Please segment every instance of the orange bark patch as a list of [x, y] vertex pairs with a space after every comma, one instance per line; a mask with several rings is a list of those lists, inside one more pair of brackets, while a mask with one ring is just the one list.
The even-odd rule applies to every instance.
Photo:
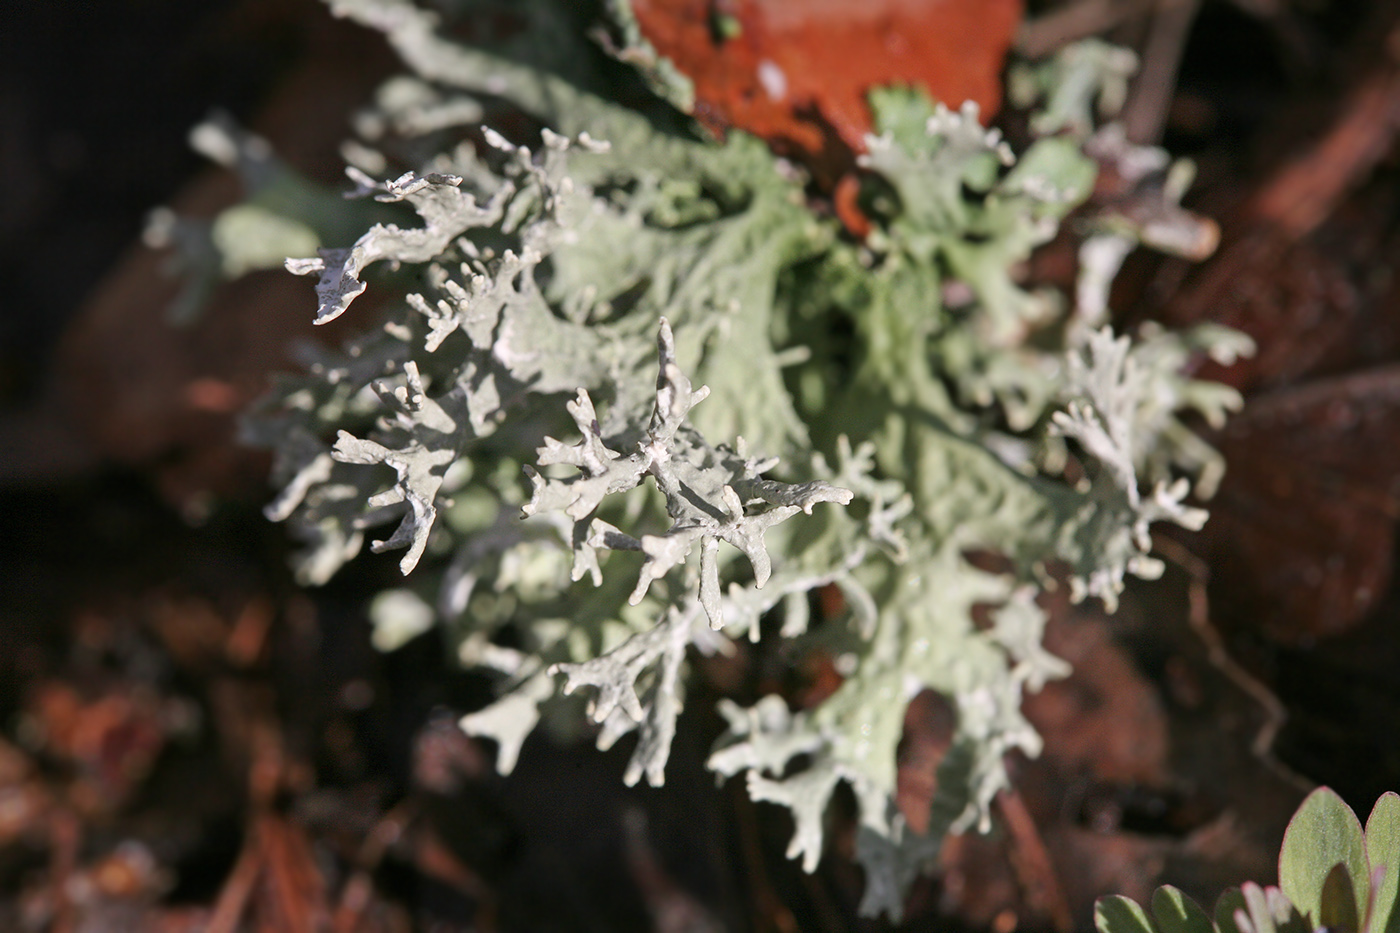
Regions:
[[865, 94], [873, 87], [892, 84], [918, 85], [952, 108], [973, 99], [987, 116], [996, 112], [1001, 100], [1000, 69], [1022, 13], [1021, 0], [769, 0], [633, 0], [636, 16], [646, 37], [696, 84], [696, 117], [717, 132], [734, 126], [764, 138], [780, 153], [798, 158], [810, 166], [820, 183], [830, 185], [851, 167], [872, 124]]

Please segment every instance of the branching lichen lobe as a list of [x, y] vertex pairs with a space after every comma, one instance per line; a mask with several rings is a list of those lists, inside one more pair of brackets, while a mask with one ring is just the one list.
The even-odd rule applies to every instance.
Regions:
[[[448, 41], [430, 14], [405, 0], [334, 0], [333, 9], [384, 32], [432, 95], [381, 95], [358, 152], [365, 163], [417, 160], [390, 182], [352, 171], [356, 195], [412, 206], [421, 225], [376, 224], [353, 244], [287, 263], [294, 272], [319, 275], [317, 320], [338, 317], [366, 287], [405, 290], [381, 326], [340, 354], [319, 352], [303, 376], [287, 377], [248, 420], [251, 437], [276, 448], [281, 494], [267, 510], [307, 542], [298, 573], [319, 583], [356, 554], [368, 529], [398, 522], [372, 549], [405, 548], [401, 566], [454, 635], [463, 662], [498, 673], [501, 698], [462, 720], [464, 729], [499, 742], [498, 767], [509, 772], [542, 712], [574, 692], [586, 698], [601, 748], [637, 733], [625, 780], [661, 784], [685, 691], [688, 652], [718, 652], [781, 610], [783, 635], [837, 656], [843, 684], [818, 707], [793, 713], [780, 696], [720, 708], [729, 725], [708, 763], [721, 776], [745, 774], [750, 796], [790, 807], [797, 825], [789, 851], [811, 871], [822, 855], [825, 806], [839, 782], [852, 787], [861, 812], [858, 854], [868, 872], [865, 912], [900, 914], [903, 889], [948, 833], [985, 825], [1011, 750], [1037, 754], [1040, 739], [1020, 712], [1020, 696], [1067, 671], [1040, 643], [1045, 620], [1036, 598], [1052, 560], [1068, 565], [1073, 595], [1115, 601], [1128, 574], [1153, 574], [1148, 525], [1163, 520], [1196, 527], [1205, 514], [1185, 504], [1189, 476], [1210, 467], [1208, 452], [1176, 418], [1183, 407], [1217, 417], [1236, 400], [1179, 375], [1188, 353], [1229, 343], [1223, 334], [1116, 336], [1100, 322], [1113, 269], [1098, 262], [1075, 307], [1015, 272], [1089, 194], [1096, 170], [1078, 135], [1045, 136], [1019, 157], [968, 108], [950, 112], [907, 90], [872, 96], [878, 129], [864, 166], [899, 196], [865, 243], [851, 243], [808, 207], [801, 183], [758, 142], [737, 132], [721, 145], [664, 133], [642, 117], [547, 72]], [[924, 837], [911, 832], [894, 804], [896, 752], [907, 702], [925, 688], [944, 694], [959, 714]], [[445, 141], [440, 123], [414, 108], [478, 114], [482, 97], [506, 101], [549, 127], [532, 149], [485, 130], [486, 148]], [[808, 596], [832, 584], [846, 596], [844, 617], [809, 619]], [[979, 570], [964, 555], [977, 549], [1005, 556], [1004, 572]], [[1088, 479], [1073, 486], [1062, 478], [1065, 457], [1079, 456]], [[989, 629], [972, 622], [977, 606], [992, 607]]]

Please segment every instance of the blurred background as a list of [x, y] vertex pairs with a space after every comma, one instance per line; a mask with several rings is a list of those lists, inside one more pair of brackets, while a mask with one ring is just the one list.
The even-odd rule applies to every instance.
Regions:
[[[276, 269], [214, 287], [194, 323], [172, 326], [167, 312], [181, 292], [168, 253], [141, 241], [153, 208], [209, 218], [241, 197], [237, 178], [189, 148], [190, 128], [218, 109], [262, 135], [295, 170], [334, 189], [344, 185], [338, 149], [355, 108], [397, 64], [381, 40], [306, 0], [114, 0], [105, 4], [8, 3], [0, 27], [0, 655], [0, 928], [11, 930], [875, 930], [888, 924], [854, 918], [862, 880], [850, 861], [850, 812], [832, 814], [834, 844], [814, 876], [786, 860], [787, 818], [710, 779], [702, 761], [719, 728], [708, 698], [745, 679], [767, 678], [797, 697], [826, 671], [781, 672], [757, 653], [703, 670], [662, 790], [624, 788], [625, 753], [534, 735], [510, 780], [494, 776], [492, 749], [459, 733], [455, 718], [487, 700], [489, 685], [454, 670], [432, 632], [388, 656], [371, 649], [365, 604], [397, 575], [394, 557], [366, 556], [320, 591], [298, 591], [286, 570], [284, 532], [262, 518], [267, 457], [237, 444], [236, 416], [288, 362], [288, 342], [313, 335], [311, 286]], [[1241, 880], [1271, 881], [1281, 829], [1308, 785], [1330, 783], [1363, 815], [1379, 793], [1400, 788], [1400, 628], [1392, 573], [1400, 488], [1400, 4], [1386, 0], [887, 0], [636, 0], [643, 30], [697, 85], [699, 119], [710, 129], [747, 128], [810, 170], [812, 203], [856, 227], [839, 202], [865, 127], [860, 101], [870, 84], [917, 81], [952, 102], [971, 95], [1013, 135], [1023, 117], [1000, 107], [1008, 57], [1039, 59], [1089, 35], [1134, 48], [1142, 62], [1120, 115], [1130, 139], [1194, 159], [1199, 172], [1186, 206], [1219, 224], [1220, 246], [1202, 263], [1135, 253], [1113, 289], [1119, 327], [1216, 321], [1248, 332], [1260, 346], [1252, 361], [1202, 371], [1245, 392], [1247, 408], [1212, 440], [1231, 465], [1204, 533], [1161, 539], [1168, 575], [1131, 591], [1119, 615], [1053, 603], [1047, 644], [1076, 670], [1026, 703], [1047, 753], [1018, 763], [992, 835], [950, 841], [940, 869], [910, 895], [909, 929], [1087, 930], [1094, 897], [1115, 891], [1142, 899], [1167, 880], [1206, 900]], [[931, 694], [911, 705], [900, 763], [901, 795], [927, 798], [949, 726], [947, 709]], [[460, 3], [464, 39], [510, 30], [511, 3]], [[1027, 273], [1069, 287], [1073, 249], [1057, 241]], [[762, 103], [760, 61], [779, 61], [797, 107]], [[1104, 175], [1096, 201], [1129, 207], [1148, 194]], [[588, 29], [599, 4], [561, 2], [565, 17]], [[335, 343], [356, 329], [344, 319], [313, 336]], [[713, 25], [728, 16], [745, 39], [727, 43]]]

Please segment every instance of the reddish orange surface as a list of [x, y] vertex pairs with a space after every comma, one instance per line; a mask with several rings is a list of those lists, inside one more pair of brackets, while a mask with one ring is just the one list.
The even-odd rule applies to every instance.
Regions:
[[[913, 83], [954, 108], [970, 98], [980, 105], [985, 117], [995, 112], [1001, 101], [1000, 70], [1022, 13], [1022, 0], [634, 0], [635, 15], [650, 42], [696, 83], [696, 116], [715, 131], [738, 126], [769, 141], [776, 150], [808, 163], [820, 182], [830, 186], [850, 167], [872, 125], [864, 96], [872, 86]], [[729, 38], [721, 38], [721, 21], [736, 25]]]

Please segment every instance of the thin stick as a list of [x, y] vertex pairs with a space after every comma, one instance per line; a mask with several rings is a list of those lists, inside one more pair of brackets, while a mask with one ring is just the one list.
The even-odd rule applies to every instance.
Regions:
[[1039, 59], [1076, 40], [1104, 33], [1128, 19], [1144, 15], [1151, 0], [1078, 0], [1023, 24], [1016, 41], [1017, 50], [1028, 59]]
[[58, 807], [53, 812], [49, 821], [50, 851], [50, 872], [53, 894], [54, 918], [50, 928], [51, 933], [70, 933], [77, 928], [77, 909], [70, 894], [70, 881], [76, 870], [82, 827], [76, 815], [66, 807]]
[[1272, 771], [1290, 783], [1309, 791], [1315, 785], [1295, 772], [1278, 759], [1273, 750], [1275, 740], [1289, 717], [1281, 700], [1259, 679], [1240, 665], [1230, 654], [1220, 633], [1210, 619], [1208, 585], [1210, 573], [1207, 564], [1178, 542], [1162, 536], [1153, 536], [1154, 548], [1186, 572], [1190, 581], [1188, 587], [1188, 614], [1191, 627], [1206, 648], [1208, 661], [1230, 681], [1258, 704], [1264, 715], [1264, 720], [1251, 744], [1251, 752]]
[[795, 918], [774, 891], [766, 868], [755, 815], [755, 805], [742, 788], [743, 781], [732, 781], [730, 795], [735, 811], [741, 850], [751, 895], [751, 905], [756, 913], [753, 924], [755, 929], [775, 929], [782, 933], [796, 933], [799, 929]]
[[262, 868], [262, 857], [261, 850], [254, 835], [249, 831], [238, 860], [223, 886], [204, 933], [236, 933]]
[[[1390, 150], [1400, 125], [1400, 69], [1393, 57], [1383, 66], [1376, 69], [1347, 96], [1338, 118], [1326, 135], [1276, 173], [1252, 200], [1249, 211], [1254, 217], [1276, 223], [1291, 239], [1301, 239], [1328, 218], [1342, 198], [1367, 177]], [[1390, 32], [1387, 42], [1400, 46], [1400, 25]]]
[[1019, 793], [1013, 788], [1008, 787], [997, 796], [997, 803], [1008, 828], [1019, 857], [1011, 860], [1030, 905], [1046, 912], [1056, 933], [1069, 933], [1073, 928], [1073, 921], [1067, 899], [1039, 830]]
[[1200, 0], [1158, 0], [1150, 24], [1146, 43], [1142, 55], [1142, 65], [1122, 117], [1127, 138], [1137, 144], [1154, 144], [1160, 141], [1177, 84], [1177, 75], [1186, 41], [1200, 5]]
[[334, 933], [353, 933], [360, 928], [365, 912], [373, 900], [374, 888], [372, 873], [379, 865], [388, 849], [403, 836], [408, 824], [414, 817], [413, 806], [406, 801], [400, 803], [381, 817], [363, 841], [356, 859], [356, 868], [343, 887], [333, 916], [332, 927]]

